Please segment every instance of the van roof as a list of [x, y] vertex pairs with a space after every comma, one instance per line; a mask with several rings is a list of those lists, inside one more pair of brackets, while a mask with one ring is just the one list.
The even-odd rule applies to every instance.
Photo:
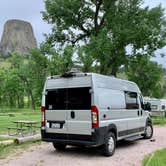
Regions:
[[65, 75], [58, 75], [47, 77], [47, 81], [54, 79], [58, 79], [68, 77], [66, 78], [75, 77], [92, 77], [92, 82], [93, 86], [100, 88], [106, 88], [118, 90], [130, 91], [134, 92], [141, 93], [136, 83], [132, 82], [133, 81], [124, 80], [117, 78], [113, 76], [107, 76], [99, 74], [93, 73], [74, 72], [69, 72]]
[[126, 91], [129, 91], [134, 92], [141, 93], [139, 88], [138, 88], [137, 84], [131, 81], [125, 80], [120, 79], [113, 76], [107, 76], [99, 74], [92, 73], [93, 80], [97, 83], [95, 83], [97, 86], [102, 88], [103, 87], [111, 89]]

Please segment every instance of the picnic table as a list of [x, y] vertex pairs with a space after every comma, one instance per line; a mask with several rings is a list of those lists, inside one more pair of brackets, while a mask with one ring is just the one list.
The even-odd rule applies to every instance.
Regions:
[[[38, 124], [38, 121], [21, 120], [20, 120], [16, 121], [12, 121], [13, 124], [15, 124], [13, 128], [13, 125], [12, 127], [8, 127], [8, 132], [9, 136], [15, 136], [13, 135], [17, 136], [21, 136], [24, 137], [26, 134], [31, 135], [37, 134], [36, 133], [36, 129], [39, 127], [35, 126]], [[15, 132], [12, 134], [11, 135], [11, 130]]]

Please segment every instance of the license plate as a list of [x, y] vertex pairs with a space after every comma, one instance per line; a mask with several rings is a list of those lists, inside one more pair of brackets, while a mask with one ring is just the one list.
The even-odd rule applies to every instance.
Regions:
[[60, 129], [60, 123], [52, 123], [51, 128], [58, 129]]

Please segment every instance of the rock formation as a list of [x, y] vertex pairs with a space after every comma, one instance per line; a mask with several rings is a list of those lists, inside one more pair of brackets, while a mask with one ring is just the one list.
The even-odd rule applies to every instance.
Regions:
[[4, 57], [8, 57], [13, 52], [18, 52], [22, 54], [27, 55], [30, 50], [34, 48], [37, 48], [37, 44], [36, 40], [34, 36], [33, 29], [30, 23], [29, 23], [25, 21], [17, 20], [9, 20], [5, 23], [4, 28], [4, 29], [2, 37], [0, 44], [0, 56]]

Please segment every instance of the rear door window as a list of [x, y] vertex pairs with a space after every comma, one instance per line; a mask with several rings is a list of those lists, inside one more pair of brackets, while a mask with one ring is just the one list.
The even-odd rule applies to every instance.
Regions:
[[46, 109], [53, 110], [75, 110], [73, 109], [79, 110], [90, 109], [91, 105], [91, 100], [90, 87], [84, 87], [82, 88], [67, 88], [63, 89], [49, 90], [47, 91], [46, 100]]
[[67, 98], [66, 89], [57, 89], [55, 90], [47, 91], [46, 98], [46, 109], [51, 110], [62, 110], [66, 109], [66, 104], [67, 104], [66, 102]]

